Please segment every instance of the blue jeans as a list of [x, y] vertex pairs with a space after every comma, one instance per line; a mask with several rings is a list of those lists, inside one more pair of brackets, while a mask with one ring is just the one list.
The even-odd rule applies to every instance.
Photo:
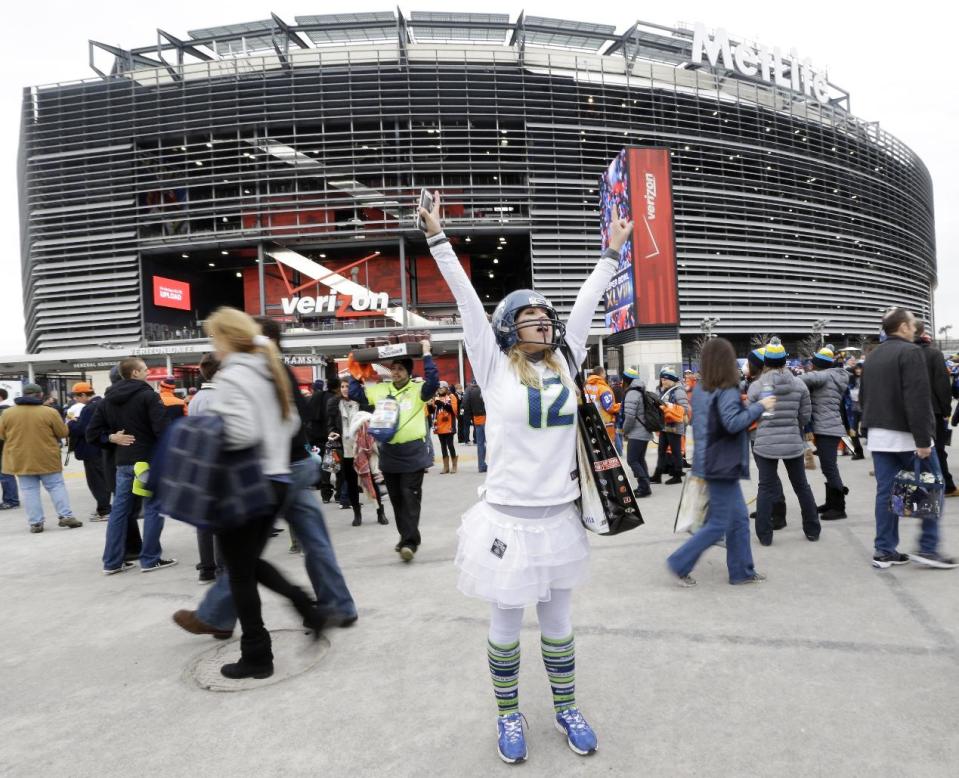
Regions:
[[[332, 609], [345, 616], [356, 616], [356, 607], [337, 562], [316, 496], [310, 488], [318, 478], [318, 465], [310, 458], [291, 463], [291, 479], [288, 501], [281, 512], [287, 519], [304, 553], [306, 569], [321, 607]], [[220, 574], [198, 607], [197, 616], [200, 620], [219, 629], [228, 630], [234, 628], [236, 613], [231, 595], [228, 575]]]
[[689, 574], [703, 552], [725, 536], [729, 582], [733, 584], [750, 579], [755, 573], [750, 545], [748, 512], [738, 480], [707, 480], [709, 501], [706, 522], [699, 530], [668, 558], [667, 563], [674, 574], [681, 577]]
[[41, 524], [44, 520], [40, 489], [41, 483], [48, 492], [58, 515], [62, 517], [73, 517], [62, 472], [55, 472], [46, 474], [17, 476], [28, 521], [32, 525]]
[[482, 473], [487, 472], [486, 455], [486, 445], [485, 424], [474, 424], [474, 436], [476, 444], [478, 448], [477, 454], [478, 466], [478, 471]]
[[[118, 465], [116, 469], [116, 483], [114, 500], [108, 521], [105, 544], [102, 560], [105, 571], [120, 568], [124, 560], [128, 517], [131, 510], [134, 497], [132, 489], [134, 474], [132, 465]], [[140, 557], [141, 568], [154, 566], [161, 558], [160, 536], [165, 522], [159, 511], [159, 502], [153, 497], [144, 499], [144, 522], [142, 551]]]
[[629, 439], [626, 448], [627, 463], [637, 480], [637, 495], [648, 494], [651, 490], [648, 469], [646, 462], [646, 454], [649, 440]]
[[[890, 510], [890, 500], [894, 479], [900, 469], [913, 470], [915, 453], [907, 450], [907, 452], [872, 452], [873, 463], [877, 487], [875, 506], [876, 527], [875, 548], [876, 555], [884, 555], [896, 553], [899, 542], [899, 517]], [[937, 553], [940, 537], [938, 519], [922, 519], [919, 546], [920, 553]], [[941, 473], [936, 453], [934, 449], [927, 461], [930, 469], [936, 473]]]
[[842, 481], [837, 462], [840, 436], [815, 435], [816, 453], [820, 460], [821, 469], [826, 480], [827, 486], [839, 491], [845, 489]]
[[19, 506], [20, 502], [16, 477], [12, 475], [0, 474], [0, 489], [2, 489], [2, 497], [0, 500], [4, 504], [14, 506]]
[[618, 427], [615, 431], [614, 445], [617, 452], [621, 457], [623, 454], [623, 437], [622, 430]]

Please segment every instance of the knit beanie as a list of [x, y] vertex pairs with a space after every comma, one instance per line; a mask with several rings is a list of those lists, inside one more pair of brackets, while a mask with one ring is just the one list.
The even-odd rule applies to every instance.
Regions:
[[813, 356], [812, 360], [813, 364], [816, 369], [824, 369], [832, 367], [835, 362], [835, 353], [831, 344], [827, 344], [816, 352]]
[[659, 375], [661, 379], [665, 378], [665, 379], [674, 381], [679, 382], [679, 376], [675, 368], [670, 366], [666, 366], [661, 369]]
[[413, 359], [408, 357], [402, 357], [393, 359], [390, 364], [398, 364], [405, 368], [406, 372], [412, 377], [413, 371]]
[[762, 370], [764, 363], [765, 347], [760, 347], [749, 352], [747, 356], [747, 361], [749, 365], [751, 374], [754, 374]]
[[321, 392], [325, 389], [325, 384], [323, 380], [317, 380], [313, 381], [313, 392]]
[[623, 372], [623, 385], [629, 387], [634, 380], [638, 380], [640, 377], [639, 372], [634, 368], [626, 368]]
[[770, 367], [777, 368], [785, 366], [787, 356], [787, 352], [778, 337], [773, 337], [765, 348], [764, 355], [764, 365]]
[[167, 376], [160, 381], [159, 387], [162, 389], [175, 389], [176, 385], [174, 377]]

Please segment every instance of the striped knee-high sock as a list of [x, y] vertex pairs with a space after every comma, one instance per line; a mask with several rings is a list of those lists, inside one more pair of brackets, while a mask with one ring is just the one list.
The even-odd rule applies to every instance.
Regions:
[[567, 638], [547, 638], [541, 635], [541, 645], [544, 664], [552, 690], [554, 709], [558, 712], [575, 706], [575, 657], [574, 638], [571, 633]]
[[506, 645], [499, 645], [488, 640], [488, 659], [499, 715], [504, 716], [518, 711], [518, 686], [520, 663], [520, 645], [519, 641]]

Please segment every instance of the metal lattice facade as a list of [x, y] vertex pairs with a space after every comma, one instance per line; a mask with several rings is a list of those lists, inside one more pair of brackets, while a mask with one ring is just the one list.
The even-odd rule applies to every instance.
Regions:
[[[451, 233], [491, 230], [528, 233], [534, 284], [567, 311], [598, 250], [598, 177], [622, 145], [657, 145], [671, 148], [683, 333], [698, 332], [702, 317], [720, 317], [718, 332], [804, 332], [817, 318], [830, 320], [830, 330], [872, 334], [884, 306], [904, 303], [928, 318], [937, 275], [930, 175], [919, 158], [891, 135], [850, 115], [841, 99], [826, 107], [783, 89], [710, 70], [684, 68], [665, 54], [687, 31], [617, 37], [602, 29], [570, 32], [553, 19], [510, 23], [490, 14], [471, 28], [469, 14], [423, 15], [420, 37], [415, 23], [386, 13], [304, 18], [298, 27], [275, 20], [246, 26], [256, 45], [250, 49], [241, 26], [200, 31], [205, 38], [167, 44], [179, 57], [170, 64], [156, 50], [116, 51], [113, 69], [96, 80], [24, 90], [20, 168], [26, 332], [29, 351], [145, 341], [140, 271], [143, 255], [161, 250], [186, 252], [198, 246], [251, 247], [261, 242], [394, 237], [407, 228], [409, 204], [420, 187], [439, 187], [457, 208], [447, 224]], [[326, 234], [318, 236], [316, 224], [273, 224], [272, 215], [321, 208], [334, 214]], [[472, 38], [437, 44], [435, 37]]]

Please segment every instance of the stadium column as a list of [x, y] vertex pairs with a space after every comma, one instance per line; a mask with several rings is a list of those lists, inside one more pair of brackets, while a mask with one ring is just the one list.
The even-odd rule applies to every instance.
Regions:
[[258, 262], [258, 287], [260, 315], [265, 317], [266, 313], [265, 308], [266, 304], [265, 299], [265, 267], [263, 245], [262, 241], [257, 244]]
[[407, 275], [407, 267], [405, 249], [405, 238], [401, 235], [398, 240], [399, 248], [399, 254], [401, 293], [402, 325], [404, 330], [408, 327]]

